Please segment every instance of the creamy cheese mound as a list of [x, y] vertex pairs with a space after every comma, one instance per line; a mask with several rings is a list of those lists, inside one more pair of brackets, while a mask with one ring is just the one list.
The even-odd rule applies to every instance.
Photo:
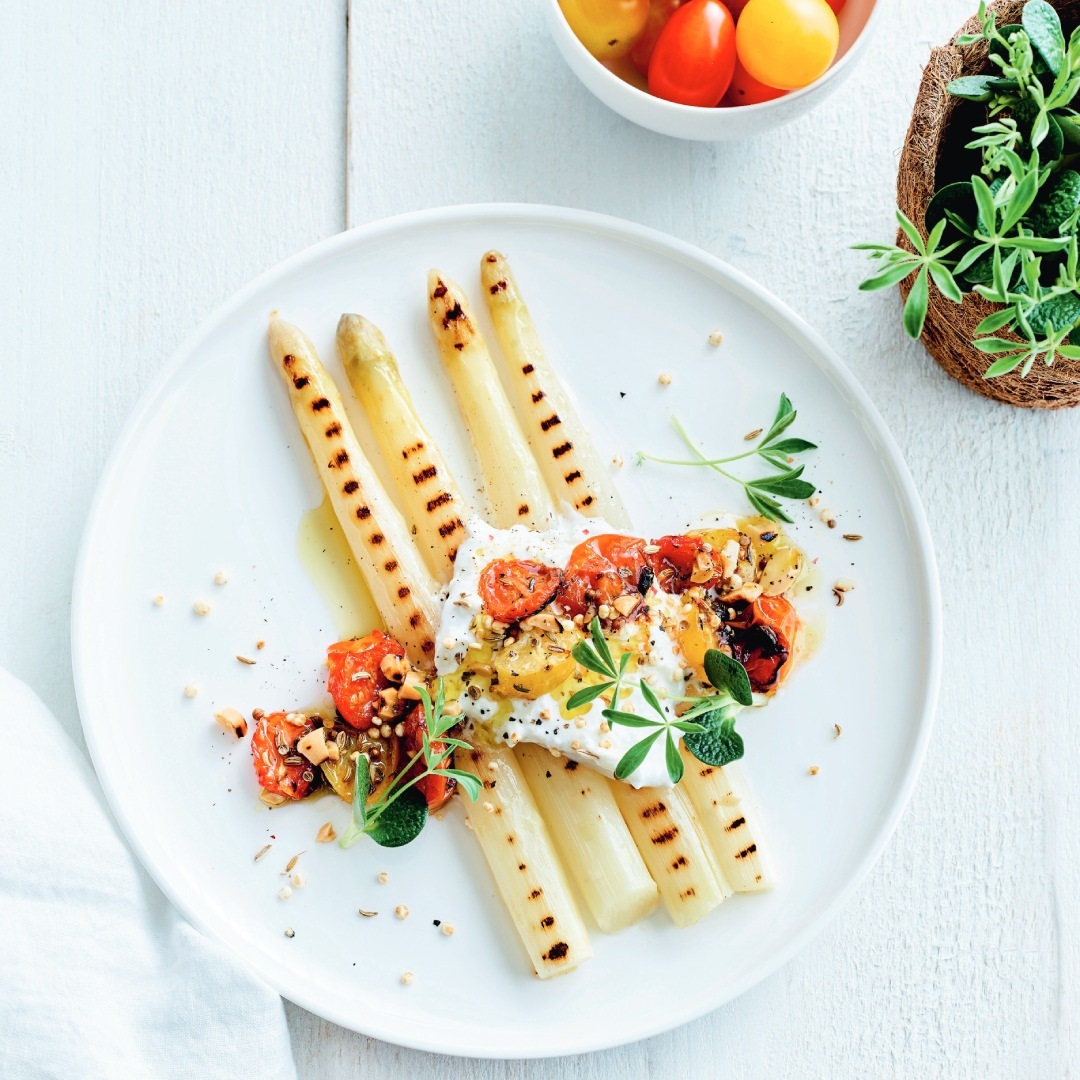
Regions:
[[[651, 733], [648, 729], [608, 723], [601, 714], [607, 704], [599, 698], [569, 718], [564, 701], [583, 684], [569, 678], [564, 686], [534, 699], [510, 698], [489, 692], [484, 679], [474, 680], [471, 694], [459, 678], [484, 653], [477, 629], [482, 604], [478, 589], [481, 572], [493, 559], [529, 559], [564, 568], [575, 545], [592, 536], [613, 533], [632, 536], [599, 520], [573, 516], [562, 517], [547, 531], [534, 531], [518, 525], [506, 530], [495, 529], [477, 517], [467, 522], [467, 537], [459, 549], [440, 623], [436, 655], [436, 672], [448, 681], [448, 695], [457, 698], [464, 714], [475, 726], [487, 729], [492, 737], [509, 745], [524, 741], [546, 746], [612, 777], [625, 751]], [[653, 583], [643, 598], [643, 607], [636, 618], [623, 621], [617, 632], [607, 638], [617, 661], [620, 652], [632, 650], [635, 656], [626, 673], [627, 682], [647, 681], [659, 698], [665, 713], [673, 718], [674, 698], [686, 694], [686, 673], [677, 656], [676, 643], [664, 627], [677, 627], [680, 598], [665, 593]], [[665, 759], [665, 739], [660, 737], [628, 780], [635, 787], [670, 786]], [[636, 684], [621, 691], [618, 708], [647, 718], [656, 716]]]

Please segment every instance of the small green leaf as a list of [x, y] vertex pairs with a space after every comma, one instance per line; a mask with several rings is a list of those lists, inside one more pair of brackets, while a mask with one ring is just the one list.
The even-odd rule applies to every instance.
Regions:
[[1005, 234], [1013, 229], [1030, 208], [1039, 190], [1039, 178], [1037, 169], [1027, 172], [1017, 185], [1005, 209], [1000, 231]]
[[657, 721], [631, 713], [620, 710], [610, 709], [603, 709], [601, 715], [611, 723], [634, 728], [664, 726]]
[[776, 424], [785, 417], [794, 412], [794, 406], [786, 394], [782, 392], [779, 400], [777, 412], [772, 423], [771, 428], [775, 428]]
[[925, 246], [918, 229], [904, 213], [898, 209], [897, 212], [897, 220], [903, 233], [905, 234], [917, 253], [925, 255]]
[[763, 491], [786, 498], [797, 499], [808, 499], [814, 495], [816, 488], [813, 484], [803, 480], [783, 478], [779, 479], [774, 478], [751, 481], [746, 485], [758, 491]]
[[1012, 372], [1023, 360], [1025, 354], [1021, 353], [1015, 355], [1000, 358], [990, 365], [985, 373], [984, 377], [988, 379]]
[[642, 681], [639, 688], [647, 703], [661, 718], [663, 722], [667, 722], [668, 718], [661, 705], [660, 702], [652, 688], [646, 682]]
[[453, 778], [466, 793], [471, 801], [476, 802], [482, 791], [481, 781], [471, 773], [456, 769], [445, 769], [445, 774], [449, 777]]
[[776, 439], [795, 421], [797, 414], [793, 411], [789, 411], [778, 417], [764, 437], [758, 447], [763, 448], [767, 446]]
[[707, 649], [704, 659], [704, 670], [709, 681], [716, 689], [728, 693], [733, 700], [744, 706], [750, 706], [753, 700], [751, 685], [745, 668], [739, 661], [716, 649]]
[[929, 264], [929, 270], [930, 276], [940, 292], [954, 303], [962, 303], [963, 295], [950, 272], [946, 269], [936, 264]]
[[1031, 41], [1032, 45], [1046, 64], [1052, 74], [1056, 75], [1060, 72], [1065, 60], [1065, 43], [1059, 17], [1055, 9], [1045, 0], [1028, 0], [1023, 9], [1021, 17], [1023, 27]]
[[624, 780], [632, 774], [644, 761], [653, 745], [663, 732], [663, 728], [658, 728], [655, 732], [638, 743], [630, 747], [620, 760], [615, 769], [615, 777], [620, 780]]
[[809, 450], [817, 449], [817, 445], [807, 440], [799, 438], [789, 438], [771, 445], [770, 450], [783, 454], [793, 454]]
[[363, 835], [366, 823], [366, 803], [370, 790], [370, 763], [367, 754], [362, 754], [357, 758], [351, 807], [353, 812], [350, 824], [339, 840], [340, 847], [348, 848]]
[[590, 624], [590, 634], [597, 654], [607, 666], [611, 675], [616, 677], [617, 671], [616, 666], [607, 641], [602, 629], [601, 622], [598, 616], [594, 616]]
[[578, 664], [595, 673], [608, 677], [614, 677], [617, 672], [607, 667], [586, 641], [580, 641], [572, 648], [572, 655]]
[[683, 744], [692, 755], [703, 763], [715, 767], [722, 767], [742, 758], [744, 754], [744, 745], [741, 737], [734, 729], [734, 715], [728, 710], [719, 710], [712, 716], [706, 732], [684, 736]]
[[566, 703], [567, 710], [572, 711], [591, 702], [616, 685], [613, 681], [608, 681], [587, 687], [572, 694]]
[[787, 515], [776, 501], [747, 487], [744, 487], [745, 494], [751, 504], [758, 513], [770, 520], [792, 523], [792, 519]]
[[981, 230], [988, 235], [997, 235], [997, 212], [994, 201], [994, 196], [990, 189], [982, 178], [976, 174], [972, 176], [972, 187], [978, 209]]
[[903, 315], [904, 326], [909, 337], [917, 340], [921, 335], [927, 313], [928, 297], [927, 273], [924, 267], [917, 276], [904, 306]]
[[393, 848], [403, 846], [416, 838], [423, 829], [428, 816], [427, 802], [423, 795], [415, 788], [410, 788], [386, 805], [384, 809], [375, 820], [369, 823], [365, 830], [370, 837], [382, 847]]
[[995, 337], [975, 339], [972, 343], [975, 348], [984, 353], [989, 354], [995, 354], [1005, 352], [1009, 352], [1021, 348], [1021, 343], [1011, 340]]
[[665, 755], [667, 770], [673, 786], [681, 781], [684, 770], [684, 765], [675, 741], [669, 729], [666, 738]]
[[672, 722], [669, 726], [682, 732], [687, 733], [699, 733], [705, 731], [707, 727], [689, 720], [684, 719], [678, 721]]
[[1015, 317], [1013, 308], [1005, 308], [1000, 311], [995, 312], [983, 319], [973, 332], [977, 335], [991, 334], [1012, 322]]
[[907, 277], [919, 267], [920, 263], [916, 259], [912, 258], [907, 261], [894, 264], [861, 282], [859, 286], [859, 291], [874, 291], [894, 286]]

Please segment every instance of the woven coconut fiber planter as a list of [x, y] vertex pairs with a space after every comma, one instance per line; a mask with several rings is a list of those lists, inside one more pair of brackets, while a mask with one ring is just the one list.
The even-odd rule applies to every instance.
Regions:
[[[965, 294], [962, 305], [952, 303], [931, 286], [927, 315], [921, 340], [936, 362], [949, 374], [975, 392], [998, 401], [1025, 408], [1055, 409], [1080, 405], [1080, 362], [1058, 357], [1051, 367], [1038, 360], [1025, 378], [1017, 371], [988, 380], [983, 375], [994, 359], [971, 346], [976, 326], [988, 315], [1000, 308], [975, 293]], [[946, 92], [947, 85], [957, 77], [982, 74], [990, 68], [986, 41], [958, 48], [954, 40], [933, 50], [924, 73], [901, 157], [897, 183], [897, 205], [926, 236], [924, 221], [926, 208], [936, 190], [939, 168], [976, 136], [962, 129], [950, 135], [950, 124], [961, 100]], [[997, 0], [988, 7], [996, 13], [998, 26], [1020, 23], [1023, 0]], [[1063, 0], [1053, 4], [1067, 32], [1080, 21], [1080, 0]], [[974, 16], [955, 35], [979, 33], [982, 24]], [[901, 283], [901, 293], [906, 300], [913, 278]], [[897, 242], [911, 248], [902, 233]]]

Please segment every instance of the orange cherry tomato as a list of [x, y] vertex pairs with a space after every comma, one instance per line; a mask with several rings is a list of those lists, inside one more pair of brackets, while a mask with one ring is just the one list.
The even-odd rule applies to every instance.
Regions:
[[649, 0], [560, 0], [560, 9], [578, 39], [592, 55], [602, 60], [618, 59], [628, 53], [646, 25], [650, 9]]
[[761, 596], [724, 627], [724, 636], [728, 640], [732, 655], [745, 666], [753, 691], [763, 693], [772, 690], [785, 678], [799, 626], [798, 616], [790, 602], [781, 597]]
[[725, 96], [725, 101], [730, 105], [747, 105], [756, 104], [772, 100], [786, 95], [788, 91], [771, 87], [753, 78], [737, 60], [731, 83]]
[[683, 0], [651, 0], [648, 19], [643, 30], [639, 36], [630, 53], [630, 58], [641, 75], [647, 75], [649, 63], [657, 38], [675, 10], [682, 4]]
[[508, 623], [516, 622], [538, 612], [553, 599], [562, 581], [562, 570], [535, 561], [512, 559], [497, 559], [488, 564], [480, 574], [478, 589], [484, 611], [494, 619]]
[[379, 692], [391, 684], [381, 670], [382, 660], [389, 655], [404, 657], [404, 649], [396, 640], [377, 629], [364, 638], [344, 641], [333, 644], [327, 649], [329, 670], [328, 689], [342, 718], [353, 727], [362, 730], [372, 727], [379, 705]]
[[[440, 765], [438, 770], [418, 781], [415, 786], [425, 796], [429, 811], [434, 811], [441, 807], [454, 793], [457, 784], [453, 777], [442, 775], [442, 770], [451, 768], [452, 756]], [[426, 723], [423, 705], [417, 705], [408, 715], [404, 722], [404, 738], [407, 758], [410, 758], [423, 748], [422, 733]], [[445, 744], [438, 740], [432, 740], [433, 751], [440, 752], [445, 748]], [[418, 760], [410, 770], [410, 774], [422, 772], [422, 760]]]
[[[272, 794], [295, 800], [303, 799], [315, 788], [322, 778], [322, 772], [296, 751], [297, 742], [321, 724], [321, 718], [309, 718], [303, 714], [278, 712], [262, 715], [256, 723], [251, 742], [251, 747], [256, 775], [260, 786]], [[301, 718], [301, 722], [295, 723], [289, 720], [289, 716]]]
[[835, 13], [825, 0], [749, 0], [739, 20], [736, 33], [737, 58], [752, 77], [768, 86], [786, 90], [799, 89], [815, 81], [828, 69], [836, 55], [839, 41], [839, 30]]
[[[661, 589], [668, 593], [677, 594], [689, 589], [699, 555], [704, 553], [704, 541], [698, 537], [690, 536], [668, 535], [652, 541], [653, 546], [658, 546], [660, 550], [646, 556]], [[714, 572], [709, 577], [694, 583], [708, 589], [721, 579], [710, 553], [707, 558]]]
[[720, 103], [731, 81], [736, 57], [736, 33], [735, 22], [726, 6], [718, 0], [689, 0], [672, 15], [657, 38], [649, 65], [648, 80], [650, 92], [656, 96], [681, 104], [714, 108]]
[[565, 571], [561, 601], [563, 607], [572, 615], [589, 613], [601, 604], [609, 604], [619, 596], [637, 591], [642, 572], [646, 566], [643, 539], [610, 534], [602, 534], [579, 543], [572, 552]]

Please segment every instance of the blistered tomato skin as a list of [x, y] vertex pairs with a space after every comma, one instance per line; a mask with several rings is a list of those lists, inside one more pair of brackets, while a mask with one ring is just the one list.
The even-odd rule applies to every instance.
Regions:
[[815, 81], [831, 66], [839, 45], [839, 30], [836, 16], [826, 0], [748, 0], [737, 25], [736, 44], [738, 59], [750, 76], [767, 86], [785, 90], [799, 89]]
[[304, 714], [279, 712], [261, 715], [256, 723], [251, 742], [251, 749], [258, 782], [267, 792], [284, 798], [299, 800], [305, 798], [321, 780], [321, 773], [296, 750], [297, 742], [322, 722]]
[[725, 97], [726, 104], [738, 106], [757, 104], [773, 100], [786, 95], [788, 91], [768, 86], [756, 79], [737, 61], [732, 79]]
[[375, 721], [375, 714], [379, 707], [379, 692], [391, 685], [381, 669], [382, 661], [389, 655], [404, 657], [404, 649], [396, 640], [377, 629], [363, 638], [335, 643], [328, 648], [327, 659], [329, 668], [328, 689], [340, 714], [346, 723], [360, 730], [368, 729]]
[[592, 55], [601, 60], [613, 60], [628, 54], [646, 25], [650, 9], [649, 0], [560, 0], [560, 8], [569, 25], [579, 40]]
[[649, 14], [645, 27], [639, 36], [630, 53], [631, 60], [640, 73], [647, 76], [649, 64], [656, 41], [661, 31], [677, 8], [681, 6], [684, 0], [651, 0]]
[[715, 107], [721, 102], [732, 78], [736, 56], [736, 35], [735, 22], [726, 6], [718, 0], [690, 0], [672, 15], [657, 39], [649, 65], [648, 80], [650, 92], [656, 96], [680, 104], [703, 107]]
[[641, 574], [646, 567], [645, 540], [613, 534], [601, 534], [578, 544], [572, 552], [565, 571], [561, 601], [563, 607], [570, 615], [585, 614], [624, 595], [637, 592]]

